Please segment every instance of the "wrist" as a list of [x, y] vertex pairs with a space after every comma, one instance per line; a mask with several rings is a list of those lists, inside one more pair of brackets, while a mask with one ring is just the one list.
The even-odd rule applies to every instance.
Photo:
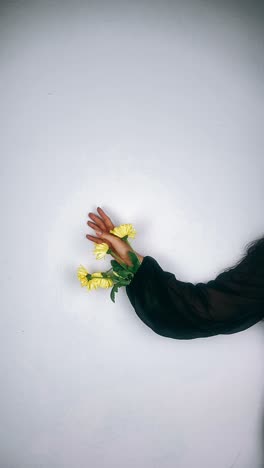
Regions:
[[140, 253], [135, 252], [141, 264], [142, 262], [144, 258], [145, 257], [139, 254]]

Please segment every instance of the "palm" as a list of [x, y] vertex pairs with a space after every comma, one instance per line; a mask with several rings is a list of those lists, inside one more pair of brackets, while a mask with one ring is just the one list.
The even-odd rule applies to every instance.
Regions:
[[[99, 243], [105, 242], [115, 254], [119, 256], [125, 263], [132, 264], [128, 255], [128, 251], [134, 250], [126, 244], [127, 243], [118, 237], [113, 235], [112, 241], [104, 239], [90, 235], [85, 236], [94, 242]], [[106, 233], [110, 233], [110, 230], [113, 230], [115, 226], [111, 220], [102, 209], [98, 207], [97, 210], [100, 216], [96, 215], [92, 213], [89, 213], [89, 217], [94, 221], [88, 221], [87, 224], [96, 231], [100, 230]]]

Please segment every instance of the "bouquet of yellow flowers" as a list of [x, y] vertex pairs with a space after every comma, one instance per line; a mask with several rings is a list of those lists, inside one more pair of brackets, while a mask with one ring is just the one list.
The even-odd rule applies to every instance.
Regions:
[[[120, 260], [120, 264], [117, 260], [111, 260], [112, 267], [108, 270], [104, 272], [99, 272], [89, 273], [87, 269], [82, 265], [80, 265], [77, 271], [77, 275], [82, 287], [86, 287], [88, 291], [99, 288], [112, 288], [110, 295], [111, 300], [115, 303], [115, 294], [120, 287], [128, 285], [131, 282], [134, 275], [140, 266], [140, 262], [135, 252], [129, 251], [128, 254], [133, 265], [129, 266]], [[135, 238], [136, 232], [132, 224], [121, 224], [109, 232], [119, 237], [131, 247], [130, 243], [127, 241], [128, 237]], [[97, 260], [104, 258], [108, 254], [116, 258], [116, 255], [107, 244], [108, 243], [103, 242], [99, 244], [95, 244], [94, 253]]]

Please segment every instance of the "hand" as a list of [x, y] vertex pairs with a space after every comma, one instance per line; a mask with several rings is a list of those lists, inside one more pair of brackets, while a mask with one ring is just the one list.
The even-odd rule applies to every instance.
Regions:
[[[96, 208], [100, 216], [97, 215], [90, 212], [88, 215], [93, 221], [88, 221], [87, 223], [90, 227], [94, 229], [98, 237], [87, 234], [86, 237], [93, 242], [100, 243], [104, 242], [110, 247], [114, 254], [118, 256], [127, 266], [132, 266], [132, 263], [128, 254], [129, 250], [135, 253], [139, 259], [140, 263], [142, 263], [144, 257], [138, 253], [124, 241], [120, 238], [114, 234], [110, 234], [109, 231], [114, 229], [114, 225], [109, 216], [99, 207]], [[119, 263], [121, 263], [119, 259], [115, 258]]]

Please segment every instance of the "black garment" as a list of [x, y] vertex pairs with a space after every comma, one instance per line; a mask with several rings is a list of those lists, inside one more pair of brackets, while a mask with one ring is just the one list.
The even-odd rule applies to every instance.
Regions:
[[178, 280], [174, 274], [163, 270], [156, 260], [150, 256], [145, 256], [142, 262], [129, 285], [126, 286], [127, 295], [139, 318], [156, 333], [163, 336], [178, 339], [190, 339], [215, 335], [236, 333], [246, 329], [264, 319], [264, 275], [254, 275], [254, 270], [250, 274], [244, 269], [235, 269], [231, 271], [220, 273], [215, 279], [208, 282], [194, 284]]

